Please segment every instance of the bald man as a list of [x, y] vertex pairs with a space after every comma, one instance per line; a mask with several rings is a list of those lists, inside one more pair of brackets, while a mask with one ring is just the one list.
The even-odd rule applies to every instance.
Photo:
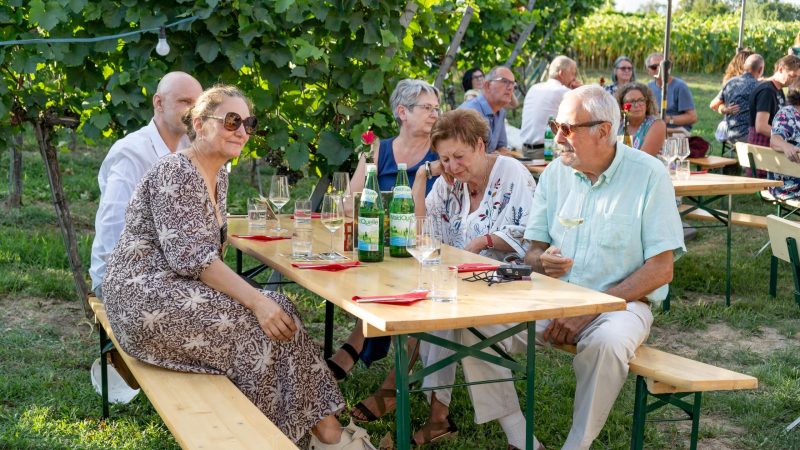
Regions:
[[106, 268], [106, 260], [116, 244], [123, 229], [125, 211], [135, 188], [142, 177], [161, 157], [188, 146], [185, 127], [180, 117], [191, 107], [202, 92], [202, 88], [199, 82], [189, 74], [182, 72], [170, 72], [162, 78], [152, 99], [155, 114], [149, 124], [115, 142], [102, 163], [98, 176], [101, 195], [95, 222], [95, 236], [92, 247], [90, 274], [94, 293], [102, 300], [101, 288]]

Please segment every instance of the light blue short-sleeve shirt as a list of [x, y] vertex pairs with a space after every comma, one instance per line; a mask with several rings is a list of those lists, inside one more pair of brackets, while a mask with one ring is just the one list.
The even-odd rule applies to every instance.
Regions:
[[[548, 243], [560, 248], [564, 256], [573, 258], [573, 268], [561, 279], [599, 291], [605, 291], [618, 284], [644, 265], [646, 260], [666, 251], [672, 251], [676, 260], [685, 252], [681, 220], [676, 206], [674, 189], [669, 176], [662, 163], [650, 155], [618, 143], [616, 153], [612, 163], [594, 184], [582, 173], [562, 164], [559, 158], [550, 164], [541, 175], [536, 189], [524, 239]], [[584, 223], [568, 230], [558, 222], [559, 213], [563, 205], [577, 203], [582, 205], [579, 210]], [[652, 302], [660, 302], [666, 298], [667, 290], [666, 284], [647, 296]]]
[[486, 153], [492, 153], [498, 148], [507, 147], [507, 137], [505, 125], [505, 119], [506, 111], [502, 108], [496, 113], [493, 112], [486, 98], [482, 94], [477, 97], [464, 102], [459, 108], [473, 109], [479, 112], [488, 122], [490, 129], [490, 134], [486, 149]]

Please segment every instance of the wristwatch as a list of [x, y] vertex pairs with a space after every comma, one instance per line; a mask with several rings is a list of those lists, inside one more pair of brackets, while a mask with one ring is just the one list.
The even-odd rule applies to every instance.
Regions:
[[674, 125], [674, 118], [673, 116], [669, 116], [669, 120], [668, 121], [669, 125]]

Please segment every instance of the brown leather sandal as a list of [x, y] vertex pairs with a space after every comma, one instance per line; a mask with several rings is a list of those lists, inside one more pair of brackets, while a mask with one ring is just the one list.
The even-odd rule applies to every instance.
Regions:
[[[394, 389], [384, 388], [380, 388], [367, 398], [371, 398], [374, 397], [377, 408], [376, 412], [371, 411], [362, 401], [355, 405], [353, 409], [350, 411], [350, 415], [353, 421], [357, 423], [366, 423], [378, 420], [386, 414], [395, 410], [397, 405], [388, 406], [385, 400], [391, 398], [396, 398], [396, 394]], [[363, 419], [353, 414], [355, 410], [367, 419]]]
[[[414, 436], [411, 436], [411, 447], [424, 445], [456, 437], [459, 430], [448, 414], [446, 422], [428, 422], [419, 430], [422, 434], [423, 438], [423, 442], [419, 442], [415, 441]], [[444, 432], [433, 435], [433, 429], [440, 430], [445, 428]]]

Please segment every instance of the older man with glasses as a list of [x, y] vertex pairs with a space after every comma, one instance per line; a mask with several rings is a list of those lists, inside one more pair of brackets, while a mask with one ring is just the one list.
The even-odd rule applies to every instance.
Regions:
[[516, 86], [515, 76], [510, 69], [504, 66], [495, 66], [486, 76], [483, 83], [483, 91], [478, 97], [465, 101], [459, 108], [475, 109], [487, 120], [490, 130], [489, 140], [486, 147], [486, 153], [497, 152], [504, 155], [509, 155], [505, 125], [506, 107], [512, 104], [514, 97], [514, 90]]
[[[647, 339], [653, 319], [649, 304], [664, 300], [673, 271], [673, 260], [685, 252], [682, 228], [669, 175], [658, 159], [615, 141], [621, 116], [615, 98], [594, 84], [576, 89], [564, 95], [556, 120], [551, 122], [560, 156], [541, 175], [530, 210], [539, 212], [530, 216], [524, 237], [532, 243], [524, 259], [535, 271], [624, 299], [628, 302], [626, 310], [536, 322], [537, 341], [543, 344], [577, 344], [577, 353], [572, 363], [577, 379], [571, 427], [563, 449], [589, 449], [601, 430], [628, 374], [628, 364], [638, 346]], [[513, 447], [522, 448], [525, 441], [525, 422], [513, 383], [475, 384], [470, 389], [477, 424], [493, 420], [516, 424], [514, 428], [503, 427]], [[466, 382], [511, 378], [510, 370], [468, 357], [462, 361]], [[519, 334], [502, 342], [501, 347], [508, 352], [524, 352], [527, 336]], [[511, 326], [478, 327], [483, 335], [493, 336]], [[461, 330], [462, 344], [474, 345], [478, 340], [473, 333]], [[580, 224], [568, 230], [571, 223], [565, 220], [565, 209], [572, 211], [566, 218], [580, 219]]]
[[[667, 82], [668, 88], [668, 96], [667, 100], [665, 121], [668, 128], [676, 128], [681, 127], [691, 132], [693, 124], [697, 122], [697, 115], [691, 91], [687, 84], [682, 80], [672, 76], [671, 73]], [[663, 81], [658, 69], [663, 59], [662, 53], [653, 53], [646, 58], [647, 71], [654, 80], [648, 83], [648, 87], [653, 91], [659, 111], [661, 110]]]

